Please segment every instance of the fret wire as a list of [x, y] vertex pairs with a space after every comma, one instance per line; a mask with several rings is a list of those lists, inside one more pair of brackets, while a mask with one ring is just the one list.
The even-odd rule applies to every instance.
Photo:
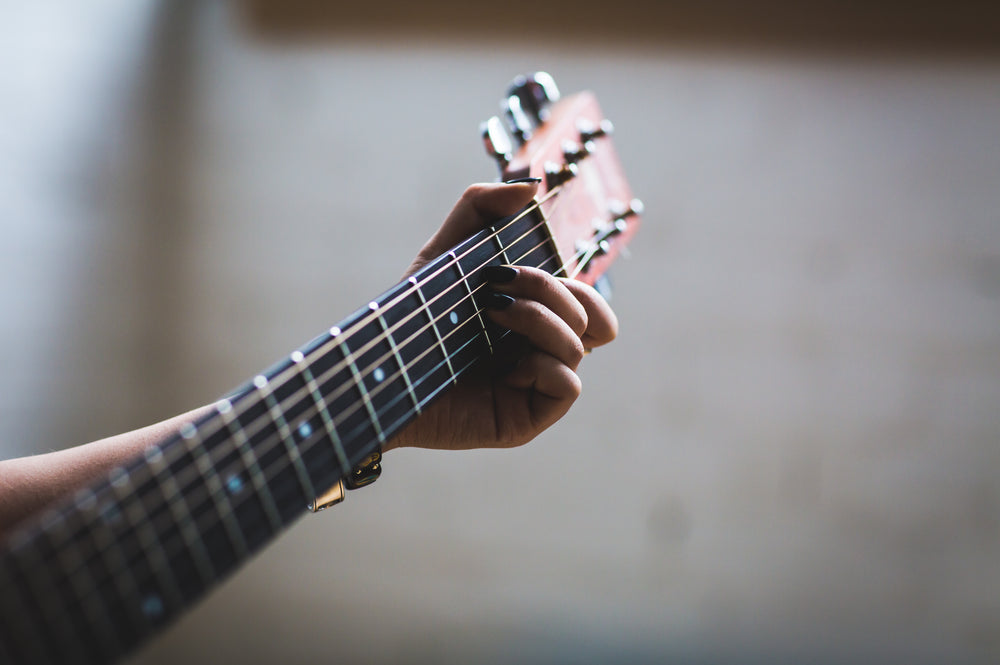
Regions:
[[[86, 564], [79, 555], [73, 561], [69, 561], [69, 552], [75, 548], [61, 547], [55, 551], [56, 561], [64, 575], [68, 580], [84, 612], [84, 616], [88, 619], [92, 619], [96, 613], [102, 614], [104, 621], [91, 623], [91, 630], [98, 634], [104, 653], [119, 653], [122, 648], [114, 628], [114, 620], [106, 603], [106, 597], [101, 593], [96, 581], [93, 576], [81, 570]], [[78, 563], [82, 564], [74, 567]]]
[[[427, 301], [417, 283], [415, 278], [411, 277], [410, 280], [416, 287], [416, 291], [422, 304], [422, 309], [426, 311], [430, 321], [430, 325], [437, 339], [442, 351], [450, 373], [452, 376], [452, 384], [457, 383], [457, 376], [450, 361], [450, 357], [448, 353], [436, 322], [438, 318], [434, 317], [432, 313], [427, 306]], [[418, 334], [426, 330], [426, 325], [416, 332]]]
[[271, 526], [272, 532], [277, 532], [282, 528], [283, 523], [272, 493], [260, 468], [258, 459], [243, 428], [235, 419], [232, 414], [232, 405], [229, 400], [223, 399], [216, 403], [216, 408], [223, 419], [237, 446], [237, 450], [260, 500], [266, 516]]
[[197, 452], [190, 447], [189, 443], [199, 437], [196, 429], [192, 424], [181, 429], [180, 436], [186, 441], [185, 445], [195, 458], [196, 467], [209, 490], [209, 496], [217, 513], [221, 520], [237, 560], [248, 557], [249, 550], [241, 527], [235, 518], [234, 506], [223, 486], [221, 479], [210, 459], [210, 453], [205, 453], [200, 447]]
[[[425, 404], [429, 403], [434, 400], [437, 396], [447, 385], [446, 382], [434, 390], [424, 401]], [[459, 369], [459, 376], [479, 360], [479, 358], [475, 358]]]
[[279, 437], [282, 441], [291, 460], [301, 488], [305, 497], [316, 497], [317, 495], [310, 477], [301, 457], [301, 453], [296, 445], [290, 428], [281, 410], [273, 393], [270, 389], [266, 377], [260, 375], [254, 379], [254, 386], [264, 395], [265, 403], [272, 418], [275, 422]]
[[[446, 354], [444, 360], [440, 361], [421, 377], [416, 381], [415, 385], [419, 385], [432, 376], [437, 370], [441, 368], [446, 361], [450, 364], [450, 359], [456, 356], [468, 346], [476, 341], [474, 337], [461, 344], [455, 351], [454, 354]], [[453, 381], [449, 379], [433, 389], [429, 395], [421, 401], [421, 409], [427, 404], [433, 401], [434, 397]], [[459, 376], [480, 358], [476, 357], [456, 372], [455, 377]], [[402, 397], [401, 395], [397, 395], [387, 407], [386, 410]], [[390, 429], [394, 428], [397, 423], [393, 423]], [[430, 349], [427, 349], [422, 355], [426, 354]]]
[[[299, 352], [294, 352], [291, 357], [295, 363], [302, 365], [301, 373], [306, 378], [306, 385], [320, 414], [326, 431], [332, 443], [334, 451], [338, 459], [342, 473], [347, 473], [352, 469], [333, 418], [329, 412], [327, 404], [321, 393], [308, 364], [304, 362], [304, 356]], [[336, 336], [337, 327], [330, 330], [331, 336]], [[298, 396], [298, 390], [294, 395]]]
[[[127, 485], [128, 473], [120, 467], [109, 474], [111, 493], [117, 500], [119, 510], [131, 526], [131, 530], [135, 535], [142, 551], [151, 563], [151, 571], [159, 585], [161, 593], [168, 597], [174, 608], [183, 607], [184, 603], [179, 591], [180, 585], [174, 574], [173, 569], [165, 555], [165, 551], [157, 533], [151, 526], [149, 516], [138, 500], [128, 501], [118, 491]], [[153, 598], [148, 591], [140, 591], [144, 604], [148, 598]], [[147, 613], [147, 618], [152, 619], [151, 624], [157, 617], [150, 617]], [[163, 599], [157, 599], [164, 604]], [[134, 498], [135, 494], [128, 497]]]
[[[39, 656], [38, 662], [58, 662], [58, 655], [53, 653], [52, 649], [54, 641], [47, 638], [42, 629], [50, 626], [45, 616], [46, 612], [40, 604], [39, 593], [33, 592], [31, 579], [20, 562], [20, 553], [11, 553], [6, 559], [10, 566], [0, 566], [0, 573], [5, 573], [10, 583], [4, 586], [11, 591], [0, 596], [0, 603], [12, 603], [15, 597], [23, 601], [20, 607], [11, 607], [11, 611], [3, 611], [4, 620], [16, 621], [19, 625], [16, 637], [22, 640], [26, 637], [32, 645], [25, 647]], [[17, 568], [22, 585], [17, 584], [13, 568]], [[25, 610], [30, 611], [40, 620], [30, 620]], [[15, 633], [11, 630], [10, 635], [12, 647], [15, 640]], [[53, 660], [48, 659], [53, 655], [57, 657]], [[11, 624], [5, 624], [9, 630]]]
[[163, 454], [159, 447], [155, 447], [146, 452], [146, 458], [175, 523], [179, 528], [187, 549], [191, 554], [200, 578], [205, 587], [211, 585], [217, 577], [214, 565], [201, 537], [185, 494], [181, 492], [176, 479], [163, 462]]
[[511, 265], [511, 262], [507, 254], [506, 249], [500, 236], [500, 230], [497, 230], [495, 225], [489, 227], [493, 234], [493, 238], [496, 242], [503, 260], [504, 264]]
[[[386, 440], [377, 415], [374, 409], [367, 389], [362, 376], [357, 367], [354, 356], [346, 345], [346, 340], [340, 343], [340, 347], [346, 358], [353, 377], [361, 395], [363, 403], [371, 419], [371, 422], [375, 429], [378, 440], [383, 444]], [[352, 470], [348, 466], [347, 471]], [[354, 408], [351, 413], [356, 410]]]
[[[64, 654], [60, 653], [61, 649], [69, 648], [82, 649], [84, 644], [76, 626], [65, 610], [65, 601], [57, 589], [54, 578], [59, 572], [51, 567], [43, 564], [44, 558], [38, 548], [41, 537], [46, 533], [43, 529], [38, 531], [35, 539], [31, 541], [31, 547], [39, 555], [29, 561], [23, 559], [24, 549], [11, 557], [13, 565], [17, 568], [28, 592], [28, 598], [38, 612], [43, 624], [53, 639], [44, 641], [49, 650], [55, 657], [53, 662], [61, 662]], [[25, 566], [32, 563], [35, 570], [42, 574], [31, 574]]]
[[[106, 571], [123, 606], [128, 607], [137, 607], [141, 605], [141, 593], [132, 570], [124, 554], [121, 539], [112, 537], [110, 524], [105, 523], [102, 527], [89, 529], [89, 535], [93, 539], [98, 558]], [[98, 510], [98, 497], [91, 489], [84, 489], [78, 495], [76, 504], [83, 511], [91, 513], [99, 520], [104, 519], [97, 514], [105, 514], [104, 509]], [[148, 630], [149, 625], [146, 621], [133, 626], [139, 634]], [[141, 616], [139, 613], [125, 612], [128, 617], [135, 617], [134, 622]]]
[[459, 281], [463, 283], [466, 289], [474, 307], [477, 309], [476, 314], [479, 320], [484, 338], [489, 348], [490, 355], [494, 355], [494, 348], [488, 332], [486, 322], [473, 296], [473, 290], [468, 282], [464, 271], [454, 252], [449, 252], [448, 255], [455, 259], [455, 265], [461, 278]]
[[389, 343], [393, 355], [394, 355], [403, 377], [409, 394], [414, 403], [414, 407], [419, 415], [421, 411], [419, 400], [416, 395], [407, 370], [396, 344], [394, 338], [383, 317], [379, 315], [378, 320]]

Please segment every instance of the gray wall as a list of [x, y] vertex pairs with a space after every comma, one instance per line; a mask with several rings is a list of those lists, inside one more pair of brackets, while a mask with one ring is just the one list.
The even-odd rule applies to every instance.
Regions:
[[303, 521], [131, 662], [561, 662], [995, 662], [1000, 656], [1000, 65], [995, 57], [766, 49], [521, 43], [358, 34], [306, 46], [248, 36], [226, 4], [105, 2], [47, 10], [35, 5], [13, 9], [0, 48], [4, 108], [0, 114], [0, 451], [7, 456], [49, 450], [135, 427], [210, 401], [392, 284], [468, 182], [495, 178], [476, 133], [512, 75], [544, 67], [566, 92], [592, 88], [618, 127], [617, 147], [648, 214], [630, 259], [615, 270], [621, 339], [585, 359], [583, 396], [568, 418], [527, 447], [513, 451], [391, 452], [381, 480], [340, 507]]

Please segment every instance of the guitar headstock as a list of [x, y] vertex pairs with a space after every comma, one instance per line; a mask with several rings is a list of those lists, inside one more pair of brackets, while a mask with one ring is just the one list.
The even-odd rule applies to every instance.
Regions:
[[497, 160], [503, 181], [532, 176], [542, 178], [538, 199], [564, 267], [565, 274], [592, 285], [602, 276], [638, 229], [643, 208], [641, 202], [633, 196], [610, 137], [614, 127], [604, 116], [593, 94], [585, 91], [562, 99], [552, 78], [543, 71], [515, 79], [501, 105], [505, 122], [495, 116], [481, 126], [483, 138], [488, 153]]

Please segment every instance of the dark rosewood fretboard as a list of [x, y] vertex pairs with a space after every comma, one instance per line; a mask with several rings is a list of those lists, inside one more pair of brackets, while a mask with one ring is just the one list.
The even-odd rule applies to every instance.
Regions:
[[113, 661], [165, 625], [305, 512], [308, 505], [414, 418], [478, 360], [489, 355], [506, 332], [490, 322], [481, 308], [482, 266], [517, 262], [557, 272], [561, 266], [538, 208], [480, 232], [222, 400], [213, 413], [97, 485], [78, 493], [71, 502], [45, 515], [40, 522], [14, 535], [0, 556], [0, 662], [84, 663]]

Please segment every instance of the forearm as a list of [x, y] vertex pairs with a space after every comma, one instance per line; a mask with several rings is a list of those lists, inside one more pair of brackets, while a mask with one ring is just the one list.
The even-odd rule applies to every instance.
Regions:
[[208, 411], [211, 406], [205, 406], [159, 423], [83, 445], [56, 452], [8, 460], [0, 461], [0, 538], [10, 531], [12, 527], [61, 498], [84, 486], [116, 467], [126, 463], [149, 447], [163, 442], [184, 423], [193, 421]]

